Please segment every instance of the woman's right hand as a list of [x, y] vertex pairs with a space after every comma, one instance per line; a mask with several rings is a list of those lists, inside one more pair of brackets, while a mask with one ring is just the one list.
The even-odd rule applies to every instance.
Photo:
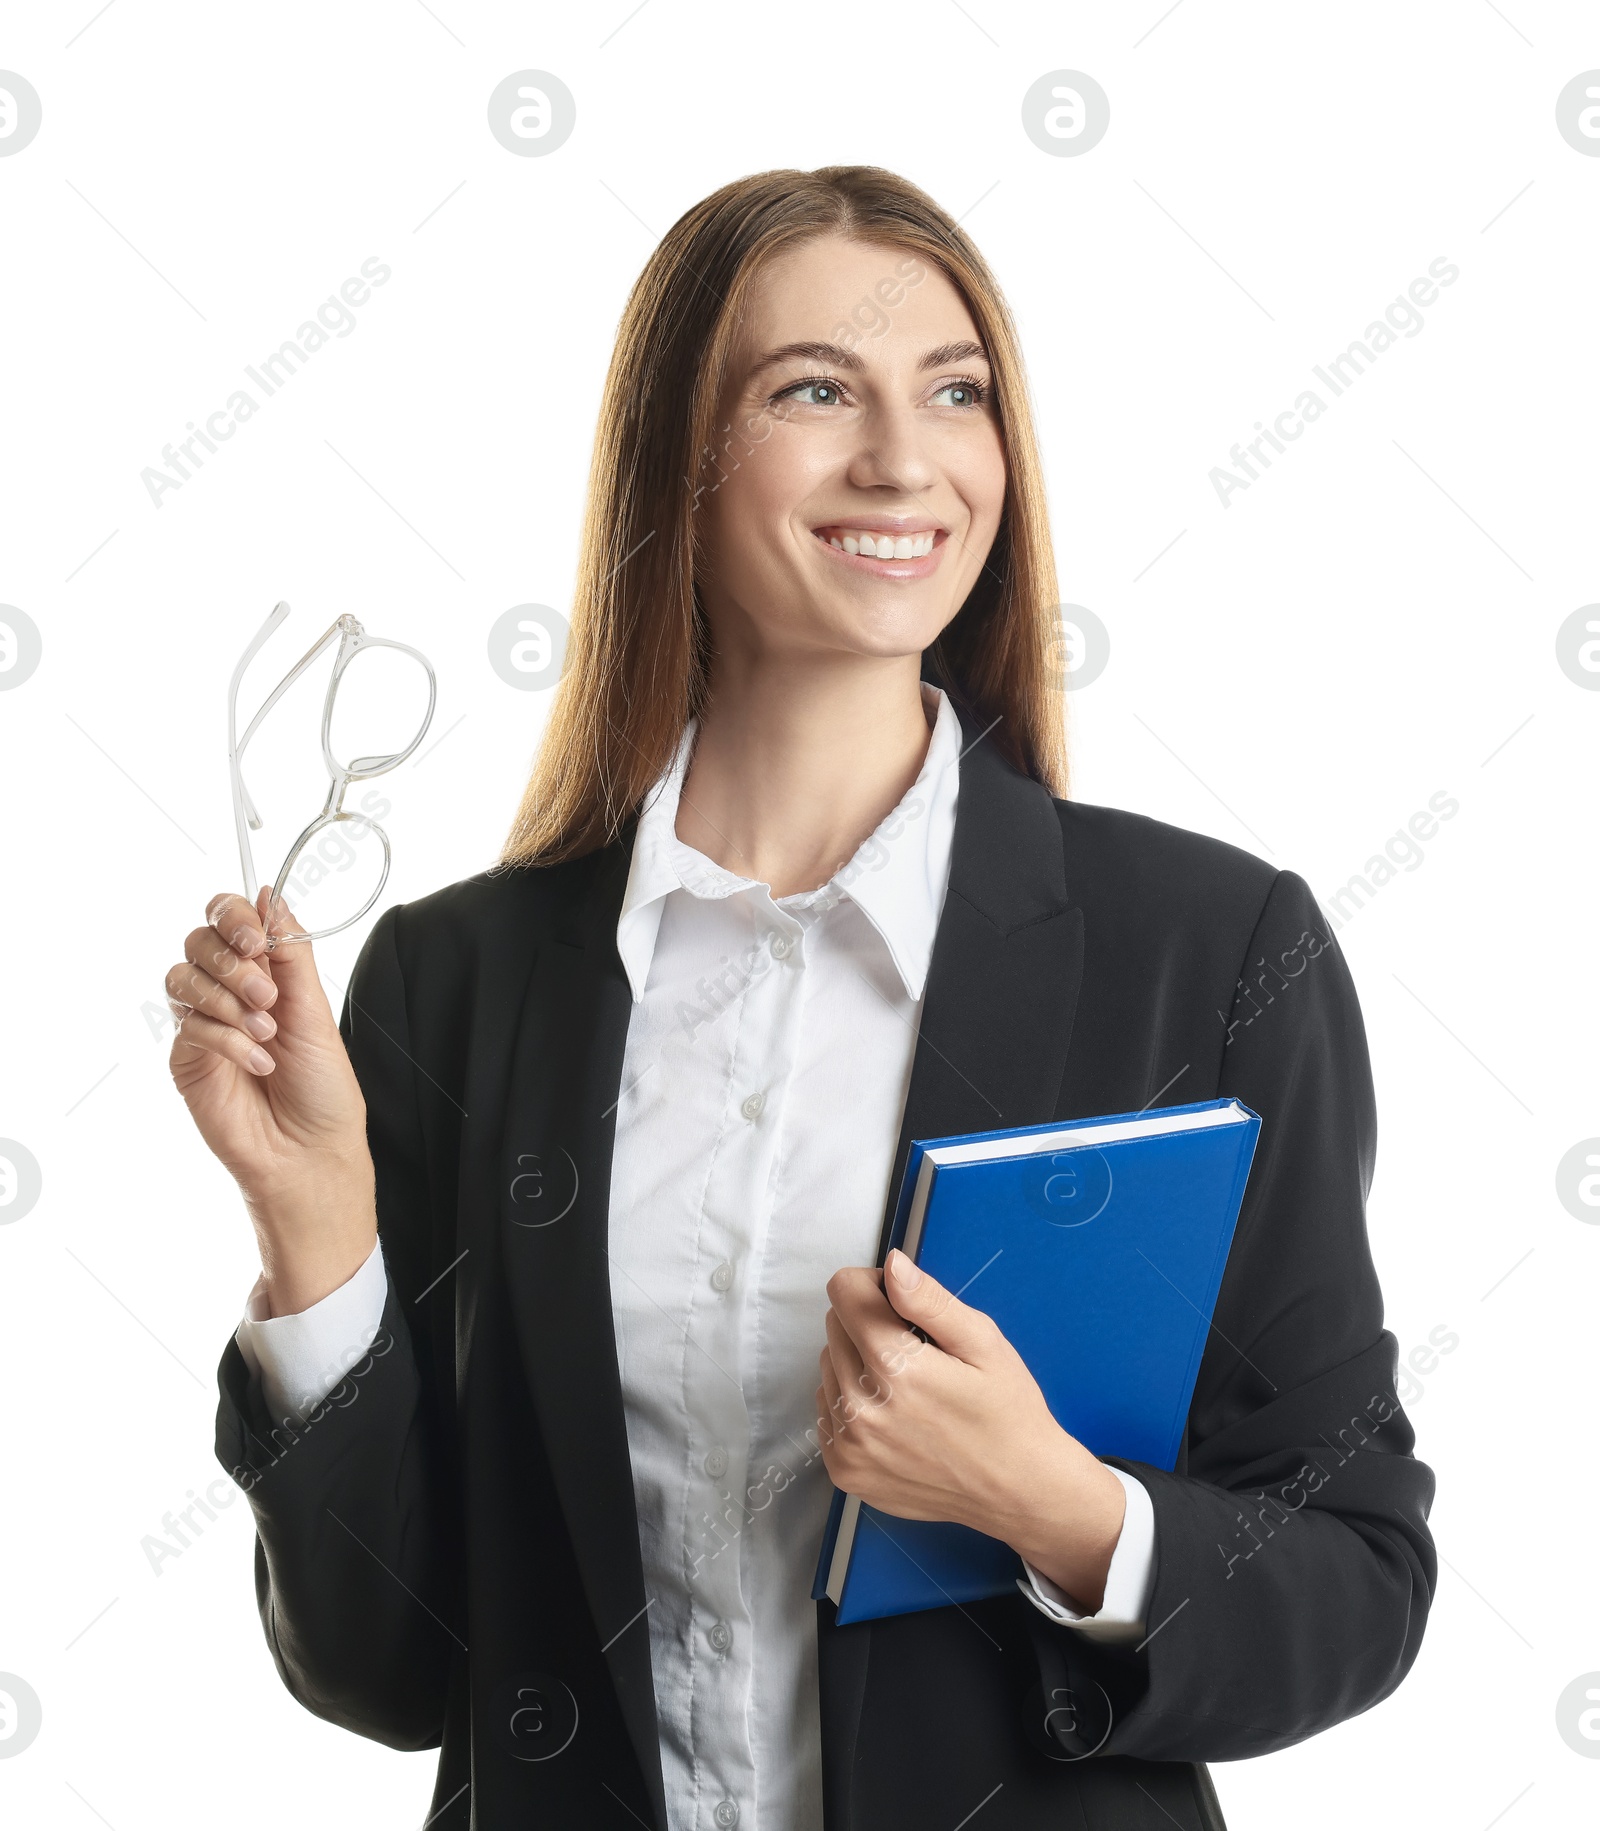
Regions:
[[[345, 1282], [368, 1257], [375, 1237], [372, 1162], [366, 1139], [364, 1101], [308, 943], [265, 949], [266, 889], [254, 906], [244, 896], [220, 894], [206, 907], [207, 922], [186, 936], [183, 961], [169, 969], [165, 986], [178, 1020], [169, 1062], [173, 1079], [206, 1143], [238, 1182], [257, 1231], [272, 1314], [295, 1314]], [[304, 932], [282, 905], [273, 914], [280, 933]]]

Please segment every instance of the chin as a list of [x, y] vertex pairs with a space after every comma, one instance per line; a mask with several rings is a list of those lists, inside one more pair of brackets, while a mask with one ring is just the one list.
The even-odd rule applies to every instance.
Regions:
[[[870, 590], [840, 590], [836, 579], [796, 578], [792, 575], [730, 579], [730, 597], [743, 608], [743, 621], [760, 649], [798, 656], [826, 652], [859, 656], [864, 659], [890, 659], [920, 654], [933, 643], [955, 614], [945, 589], [933, 591], [904, 582], [886, 586], [874, 580]], [[755, 615], [751, 606], [762, 605], [766, 614]]]
[[951, 619], [944, 608], [914, 609], [902, 605], [885, 607], [878, 616], [856, 605], [835, 624], [847, 647], [864, 658], [886, 659], [920, 654], [936, 640]]

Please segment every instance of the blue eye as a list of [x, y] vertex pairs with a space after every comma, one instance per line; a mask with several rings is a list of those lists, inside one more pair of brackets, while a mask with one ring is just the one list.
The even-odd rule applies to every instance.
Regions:
[[842, 397], [836, 385], [826, 380], [813, 378], [796, 384], [785, 392], [785, 397], [798, 400], [805, 404], [829, 406], [838, 405]]
[[965, 408], [975, 408], [983, 405], [987, 395], [986, 386], [974, 379], [965, 379], [946, 384], [933, 397], [936, 402], [945, 396], [960, 397], [950, 400], [949, 405]]

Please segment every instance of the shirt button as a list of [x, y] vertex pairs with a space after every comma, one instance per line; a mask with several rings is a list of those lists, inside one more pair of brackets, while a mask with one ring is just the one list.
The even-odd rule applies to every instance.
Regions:
[[737, 1825], [740, 1813], [738, 1805], [734, 1800], [725, 1798], [716, 1805], [713, 1814], [713, 1818], [720, 1831], [730, 1831]]
[[764, 1108], [764, 1095], [758, 1092], [746, 1097], [741, 1104], [740, 1111], [747, 1120], [753, 1122], [759, 1118]]
[[719, 1292], [725, 1292], [731, 1287], [734, 1277], [734, 1269], [731, 1263], [724, 1261], [715, 1267], [710, 1276], [710, 1283], [713, 1289]]
[[[731, 1627], [725, 1621], [718, 1621], [709, 1629], [707, 1637], [712, 1649], [719, 1653], [726, 1653], [731, 1646], [733, 1637]], [[737, 1816], [737, 1807], [734, 1814]]]
[[777, 960], [785, 960], [791, 955], [794, 949], [794, 941], [790, 936], [780, 933], [773, 938], [771, 945], [771, 953]]
[[707, 1453], [703, 1464], [706, 1474], [714, 1479], [722, 1477], [726, 1472], [728, 1465], [728, 1456], [723, 1446], [715, 1446]]

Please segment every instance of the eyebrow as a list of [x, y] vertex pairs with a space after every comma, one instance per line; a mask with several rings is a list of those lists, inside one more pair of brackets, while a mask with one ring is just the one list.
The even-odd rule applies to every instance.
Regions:
[[942, 368], [955, 363], [975, 360], [989, 363], [989, 356], [981, 345], [971, 340], [963, 340], [942, 345], [928, 352], [918, 366], [924, 370]]
[[[804, 359], [825, 363], [832, 367], [858, 372], [865, 366], [857, 353], [844, 345], [823, 341], [797, 341], [779, 347], [758, 358], [749, 372], [754, 375], [790, 359]], [[922, 370], [938, 369], [958, 361], [989, 361], [987, 353], [978, 343], [967, 340], [944, 344], [927, 352], [917, 366]]]

